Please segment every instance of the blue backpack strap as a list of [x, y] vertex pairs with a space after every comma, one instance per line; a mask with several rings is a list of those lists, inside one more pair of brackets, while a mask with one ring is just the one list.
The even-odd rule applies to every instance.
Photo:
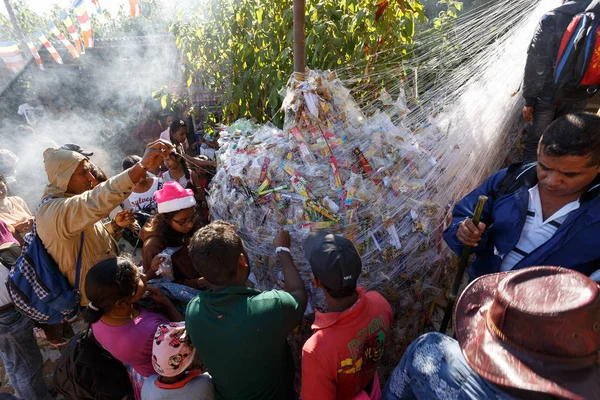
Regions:
[[[80, 276], [82, 259], [82, 254], [84, 239], [84, 233], [82, 230], [80, 238], [80, 247], [78, 253], [76, 268], [76, 277], [74, 287], [75, 290], [78, 290], [80, 281]], [[48, 197], [43, 199], [36, 209], [35, 213], [36, 215], [41, 207], [46, 203], [51, 200], [56, 199], [56, 197]], [[36, 223], [34, 218], [34, 222], [32, 225], [32, 235], [37, 235], [36, 228]], [[29, 236], [28, 241], [26, 238], [27, 245], [31, 244], [31, 240], [33, 239], [33, 236]], [[26, 252], [26, 248], [24, 245], [24, 249]]]
[[74, 286], [74, 290], [78, 290], [80, 281], [80, 276], [82, 260], [82, 253], [84, 241], [84, 233], [82, 230], [80, 237], [80, 247], [78, 253], [78, 255], [76, 267], [76, 274]]
[[36, 208], [34, 215], [34, 220], [32, 226], [31, 232], [27, 234], [23, 237], [24, 242], [22, 248], [22, 254], [24, 254], [27, 250], [28, 246], [32, 243], [34, 236], [37, 235], [36, 219], [35, 217], [38, 213], [41, 207], [46, 203], [51, 200], [56, 199], [56, 197], [46, 197], [48, 198], [44, 198]]

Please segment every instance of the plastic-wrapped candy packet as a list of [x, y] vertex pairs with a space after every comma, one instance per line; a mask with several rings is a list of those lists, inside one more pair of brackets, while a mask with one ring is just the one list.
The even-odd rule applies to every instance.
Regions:
[[[251, 258], [255, 260], [257, 288], [269, 289], [280, 285], [277, 266], [267, 265], [274, 250], [270, 244], [280, 226], [291, 232], [293, 245], [299, 245], [309, 232], [324, 228], [352, 239], [363, 258], [366, 273], [364, 284], [371, 288], [378, 286], [385, 275], [385, 285], [395, 284], [396, 270], [394, 263], [403, 256], [402, 273], [409, 275], [436, 261], [430, 254], [417, 250], [429, 243], [430, 235], [443, 218], [439, 211], [423, 212], [426, 182], [439, 168], [430, 149], [435, 142], [435, 126], [430, 124], [416, 137], [408, 128], [392, 122], [389, 113], [377, 112], [370, 116], [363, 115], [349, 93], [336, 76], [317, 71], [307, 71], [302, 80], [296, 75], [290, 79], [283, 106], [285, 118], [283, 131], [269, 124], [260, 127], [246, 120], [237, 121], [221, 136], [226, 138], [218, 153], [219, 167], [212, 184], [210, 204], [213, 218], [228, 220], [237, 226]], [[300, 273], [310, 277], [310, 268], [303, 259], [297, 259]], [[410, 209], [419, 212], [418, 227], [410, 215]], [[404, 252], [417, 254], [417, 258], [407, 261]], [[313, 306], [322, 306], [320, 298], [315, 298]], [[425, 137], [428, 143], [420, 146]]]
[[177, 247], [169, 247], [165, 249], [156, 256], [165, 258], [161, 263], [158, 270], [156, 274], [159, 276], [159, 280], [172, 281], [174, 280], [174, 272], [173, 268], [172, 257], [181, 247], [181, 246]]

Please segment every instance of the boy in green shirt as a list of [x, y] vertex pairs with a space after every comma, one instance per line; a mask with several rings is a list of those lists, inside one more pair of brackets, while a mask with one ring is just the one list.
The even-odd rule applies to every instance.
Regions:
[[296, 398], [293, 389], [294, 365], [286, 337], [301, 321], [307, 302], [307, 296], [303, 282], [295, 266], [289, 250], [290, 238], [288, 231], [280, 230], [274, 240], [274, 245], [283, 270], [285, 282], [284, 291], [274, 290], [263, 292], [245, 286], [250, 270], [247, 253], [241, 239], [237, 234], [233, 225], [222, 221], [216, 221], [198, 231], [194, 236], [190, 245], [190, 253], [195, 269], [211, 284], [211, 289], [201, 293], [189, 303], [186, 314], [186, 324], [189, 336], [205, 363], [214, 381], [216, 398], [220, 400], [284, 400]]

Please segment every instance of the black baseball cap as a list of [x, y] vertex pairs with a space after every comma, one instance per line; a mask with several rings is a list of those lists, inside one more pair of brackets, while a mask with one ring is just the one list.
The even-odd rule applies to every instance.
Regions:
[[342, 289], [355, 286], [362, 270], [362, 263], [361, 258], [352, 242], [342, 236], [323, 231], [318, 231], [309, 235], [303, 245], [304, 253], [311, 266], [313, 273], [319, 281], [323, 283], [327, 288], [334, 290], [342, 290]]
[[80, 145], [75, 144], [67, 143], [69, 144], [65, 144], [60, 148], [72, 151], [77, 152], [88, 158], [92, 156], [95, 153], [87, 151], [86, 151], [79, 146]]

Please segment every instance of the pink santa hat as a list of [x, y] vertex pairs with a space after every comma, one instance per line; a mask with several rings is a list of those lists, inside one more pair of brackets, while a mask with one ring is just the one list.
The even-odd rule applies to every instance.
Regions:
[[194, 207], [196, 203], [192, 189], [185, 189], [177, 182], [171, 181], [165, 183], [162, 189], [155, 192], [154, 196], [157, 202], [158, 213], [168, 213]]

